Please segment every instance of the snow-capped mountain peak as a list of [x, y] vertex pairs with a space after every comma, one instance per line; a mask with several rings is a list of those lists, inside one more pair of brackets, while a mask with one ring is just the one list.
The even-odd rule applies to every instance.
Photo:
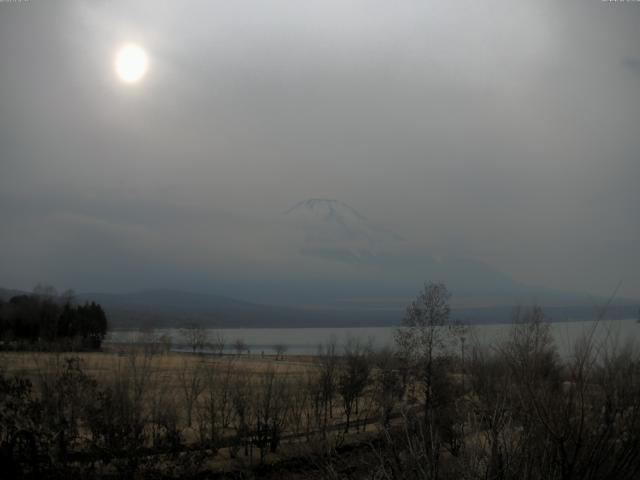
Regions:
[[367, 221], [366, 217], [347, 204], [335, 199], [327, 199], [313, 198], [299, 202], [285, 212], [285, 215], [294, 214], [298, 214], [302, 212], [312, 213], [319, 216], [328, 221], [332, 220], [346, 223], [350, 221]]
[[367, 218], [352, 207], [338, 200], [330, 199], [311, 198], [297, 203], [285, 212], [285, 218], [303, 233], [304, 244], [301, 249], [302, 254], [350, 262], [357, 261], [378, 256], [393, 248], [394, 244], [402, 240], [400, 236], [389, 230], [371, 223]]

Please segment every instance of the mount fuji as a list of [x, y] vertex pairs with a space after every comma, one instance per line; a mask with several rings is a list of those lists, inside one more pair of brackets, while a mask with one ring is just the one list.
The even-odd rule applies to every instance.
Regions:
[[[440, 281], [446, 283], [454, 293], [467, 295], [508, 294], [521, 293], [526, 290], [524, 286], [487, 264], [477, 259], [461, 257], [436, 257], [390, 229], [371, 221], [352, 207], [338, 200], [313, 198], [299, 202], [284, 212], [284, 218], [298, 234], [297, 252], [303, 257], [323, 260], [326, 266], [333, 265], [337, 272], [343, 266], [359, 285], [344, 285], [341, 289], [346, 297], [350, 291], [358, 290], [361, 295], [368, 291], [372, 296], [411, 295], [425, 281]], [[336, 273], [333, 283], [345, 284], [346, 280], [343, 275]]]
[[[114, 325], [122, 327], [149, 323], [158, 326], [174, 326], [190, 322], [229, 327], [371, 326], [397, 324], [402, 317], [405, 308], [426, 282], [444, 282], [453, 295], [451, 301], [456, 320], [472, 323], [510, 321], [513, 305], [538, 302], [550, 319], [593, 318], [593, 300], [584, 295], [553, 291], [523, 284], [478, 259], [463, 257], [436, 257], [420, 245], [369, 219], [350, 206], [338, 200], [313, 198], [299, 202], [269, 222], [270, 233], [278, 241], [262, 245], [271, 262], [239, 264], [213, 280], [203, 294], [173, 289], [154, 289], [122, 294], [88, 293], [78, 295], [80, 301], [97, 301], [105, 307]], [[622, 299], [609, 307], [611, 318], [628, 318], [636, 313], [637, 303]], [[7, 299], [19, 292], [0, 289], [0, 299]], [[275, 244], [279, 255], [268, 254]], [[266, 236], [256, 236], [260, 241]]]
[[404, 240], [401, 236], [390, 230], [371, 222], [363, 215], [350, 206], [337, 200], [327, 199], [307, 199], [296, 204], [284, 213], [286, 219], [295, 228], [302, 233], [303, 243], [300, 252], [305, 255], [318, 257], [343, 262], [359, 264], [374, 261], [388, 255], [402, 245]]

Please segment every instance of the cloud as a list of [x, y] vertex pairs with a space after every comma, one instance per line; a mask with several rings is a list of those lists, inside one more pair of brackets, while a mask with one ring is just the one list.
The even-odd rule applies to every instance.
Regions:
[[[582, 2], [411, 1], [393, 5], [380, 1], [315, 1], [299, 3], [265, 0], [250, 3], [196, 1], [178, 5], [153, 2], [33, 2], [23, 9], [0, 5], [0, 57], [4, 66], [0, 92], [0, 212], [5, 226], [0, 234], [1, 284], [26, 288], [47, 276], [79, 289], [122, 288], [160, 279], [198, 288], [241, 287], [249, 269], [262, 279], [288, 272], [329, 277], [329, 269], [319, 261], [304, 264], [294, 247], [299, 238], [280, 222], [279, 214], [298, 201], [314, 197], [340, 199], [430, 254], [476, 258], [523, 282], [604, 293], [624, 277], [623, 294], [640, 296], [638, 244], [640, 233], [637, 211], [640, 99], [632, 72], [637, 72], [638, 9], [611, 8]], [[150, 52], [152, 69], [139, 89], [124, 89], [113, 76], [111, 55], [122, 40], [137, 40]], [[88, 265], [99, 260], [110, 273], [90, 276]]]
[[636, 74], [640, 74], [640, 58], [636, 58], [631, 57], [627, 58], [623, 61], [623, 65], [628, 69], [629, 69]]

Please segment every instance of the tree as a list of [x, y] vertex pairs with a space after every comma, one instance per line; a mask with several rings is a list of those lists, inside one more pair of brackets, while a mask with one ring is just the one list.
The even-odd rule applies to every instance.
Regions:
[[77, 347], [83, 349], [99, 349], [107, 331], [108, 325], [106, 314], [100, 305], [93, 302], [82, 305], [75, 305], [72, 299], [72, 294], [67, 292], [61, 297], [56, 297], [54, 288], [38, 286], [32, 295], [15, 295], [2, 309], [1, 314], [2, 318], [0, 330], [3, 336], [22, 342], [39, 343], [46, 347]]
[[363, 348], [359, 342], [354, 339], [350, 339], [345, 347], [344, 364], [338, 380], [338, 391], [343, 400], [343, 407], [346, 418], [345, 429], [345, 434], [349, 431], [351, 416], [354, 408], [357, 414], [358, 406], [358, 398], [362, 395], [370, 380], [371, 366], [370, 352], [368, 348]]
[[204, 373], [204, 368], [203, 364], [199, 363], [194, 366], [188, 362], [185, 361], [178, 373], [178, 377], [183, 394], [184, 402], [186, 413], [187, 426], [192, 427], [192, 416], [193, 408], [202, 392], [204, 389], [203, 379]]
[[217, 449], [226, 429], [230, 426], [233, 414], [232, 391], [233, 383], [238, 373], [233, 365], [232, 356], [225, 361], [217, 362], [207, 365], [203, 375], [203, 392], [204, 400], [200, 405], [200, 435], [213, 449]]
[[191, 349], [193, 353], [196, 353], [203, 350], [207, 343], [208, 334], [205, 328], [196, 323], [192, 323], [181, 330], [181, 334], [183, 338], [186, 343]]
[[287, 350], [287, 346], [283, 344], [277, 344], [273, 346], [273, 348], [276, 353], [276, 360], [278, 360], [282, 359]]
[[38, 283], [33, 289], [32, 293], [34, 297], [39, 297], [37, 298], [52, 300], [56, 299], [58, 295], [55, 287], [46, 284]]
[[282, 432], [286, 423], [289, 410], [289, 393], [286, 378], [278, 374], [270, 367], [267, 371], [261, 374], [260, 378], [251, 393], [251, 411], [253, 412], [252, 441], [259, 449], [260, 461], [263, 462], [267, 451], [276, 452], [280, 443]]
[[374, 398], [381, 412], [383, 427], [388, 428], [390, 424], [392, 410], [398, 401], [401, 400], [403, 392], [401, 379], [399, 374], [397, 362], [392, 351], [388, 347], [376, 353], [374, 360], [374, 364], [376, 368], [376, 372], [374, 386]]
[[447, 348], [453, 339], [453, 325], [450, 320], [449, 292], [443, 283], [425, 283], [424, 289], [408, 307], [401, 327], [395, 331], [395, 340], [401, 353], [414, 368], [414, 372], [423, 385], [425, 408], [431, 403], [433, 395], [432, 389], [435, 361], [447, 354]]
[[85, 345], [93, 349], [99, 349], [103, 340], [107, 332], [108, 324], [105, 312], [100, 305], [93, 302], [83, 307], [79, 307], [84, 316], [83, 328], [81, 328], [81, 334]]
[[452, 326], [450, 319], [449, 292], [443, 283], [425, 283], [424, 288], [409, 306], [401, 326], [396, 332], [395, 339], [401, 354], [404, 358], [409, 369], [421, 387], [422, 392], [423, 412], [422, 427], [416, 426], [421, 429], [421, 436], [426, 439], [425, 446], [425, 453], [429, 461], [431, 476], [438, 477], [438, 472], [443, 432], [442, 423], [448, 421], [444, 411], [452, 400], [446, 368], [446, 358], [447, 350], [454, 338]]
[[322, 426], [324, 432], [328, 425], [328, 419], [332, 417], [333, 405], [333, 399], [336, 391], [338, 374], [339, 360], [336, 350], [336, 342], [335, 338], [331, 338], [325, 345], [319, 345], [316, 360], [318, 363], [319, 376], [318, 380], [319, 386], [319, 399], [323, 409], [323, 415]]
[[234, 349], [239, 357], [243, 352], [247, 350], [247, 345], [244, 340], [245, 339], [239, 338], [237, 338], [234, 342]]
[[[135, 341], [146, 353], [155, 354], [167, 353], [170, 349], [170, 337], [165, 333], [159, 335], [151, 325], [142, 325], [138, 331], [136, 336]], [[169, 340], [169, 344], [165, 343]]]
[[226, 340], [223, 333], [217, 330], [212, 333], [211, 346], [214, 352], [219, 356], [223, 355], [224, 349], [225, 348]]
[[66, 289], [60, 296], [60, 303], [63, 305], [75, 305], [76, 303], [76, 295], [73, 289]]

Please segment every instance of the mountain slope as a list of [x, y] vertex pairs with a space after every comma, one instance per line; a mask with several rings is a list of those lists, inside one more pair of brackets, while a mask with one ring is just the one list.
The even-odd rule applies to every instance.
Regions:
[[296, 204], [284, 213], [288, 222], [303, 233], [304, 243], [299, 251], [306, 255], [349, 263], [359, 263], [369, 261], [384, 255], [397, 248], [399, 243], [403, 241], [402, 237], [394, 232], [371, 222], [352, 207], [340, 201], [331, 199], [307, 199]]
[[[295, 247], [302, 256], [324, 260], [326, 267], [344, 265], [351, 265], [354, 279], [359, 285], [344, 285], [346, 296], [350, 289], [359, 290], [367, 284], [372, 295], [386, 295], [404, 292], [411, 293], [425, 281], [442, 281], [455, 293], [517, 293], [527, 290], [524, 286], [479, 260], [461, 257], [448, 257], [436, 258], [419, 246], [411, 243], [395, 232], [371, 221], [352, 207], [338, 200], [322, 199], [309, 199], [297, 203], [283, 214], [285, 218], [301, 235], [302, 241]], [[336, 273], [335, 278], [340, 279], [340, 273]]]

